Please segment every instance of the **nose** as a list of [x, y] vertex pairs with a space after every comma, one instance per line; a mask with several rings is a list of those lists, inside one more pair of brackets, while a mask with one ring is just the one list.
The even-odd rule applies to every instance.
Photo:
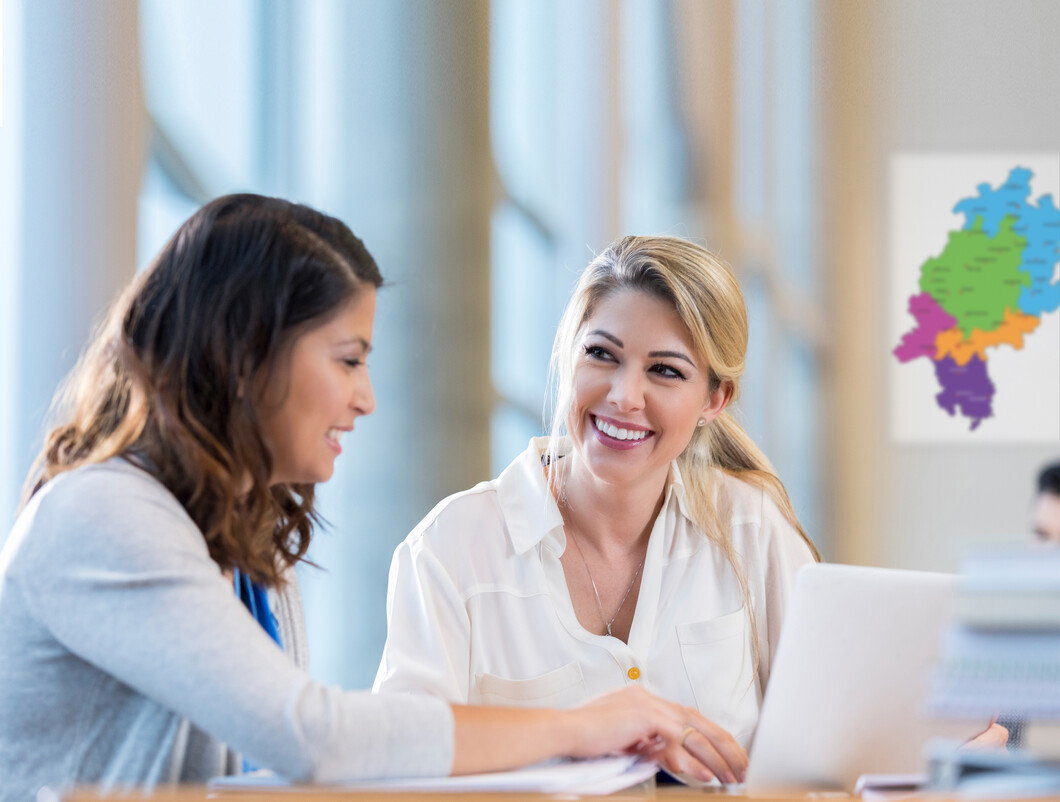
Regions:
[[375, 400], [371, 380], [367, 368], [365, 368], [358, 377], [353, 389], [350, 406], [358, 416], [369, 415], [375, 410]]
[[644, 377], [640, 371], [623, 366], [613, 373], [611, 385], [608, 395], [608, 402], [618, 411], [626, 412], [640, 410], [644, 405]]

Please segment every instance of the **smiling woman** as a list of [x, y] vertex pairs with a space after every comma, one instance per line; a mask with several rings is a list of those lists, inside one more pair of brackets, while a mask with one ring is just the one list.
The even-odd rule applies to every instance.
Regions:
[[[768, 461], [725, 409], [737, 394], [747, 342], [746, 312], [738, 284], [726, 265], [693, 243], [674, 238], [626, 237], [605, 250], [585, 269], [561, 322], [552, 354], [557, 390], [551, 438], [538, 438], [496, 479], [441, 502], [398, 549], [391, 567], [388, 640], [375, 684], [376, 691], [428, 691], [454, 702], [501, 702], [524, 705], [571, 705], [616, 688], [642, 686], [701, 713], [712, 727], [688, 724], [683, 742], [709, 748], [731, 741], [746, 746], [753, 734], [793, 574], [817, 557]], [[712, 767], [717, 777], [730, 782], [734, 775], [724, 763]]]
[[[365, 246], [340, 221], [294, 203], [249, 194], [218, 198], [195, 213], [121, 297], [72, 375], [58, 406], [58, 419], [28, 483], [28, 498], [0, 555], [0, 801], [32, 799], [43, 786], [98, 785], [101, 791], [193, 782], [240, 770], [240, 756], [292, 779], [308, 782], [498, 770], [561, 755], [594, 756], [625, 750], [646, 752], [705, 776], [718, 758], [681, 733], [687, 725], [711, 728], [700, 714], [634, 689], [573, 711], [466, 708], [435, 699], [345, 691], [317, 683], [307, 674], [304, 630], [293, 566], [303, 558], [312, 536], [315, 484], [331, 477], [342, 434], [375, 406], [365, 360], [370, 349], [379, 272]], [[720, 749], [730, 771], [743, 771], [742, 752], [723, 740]]]

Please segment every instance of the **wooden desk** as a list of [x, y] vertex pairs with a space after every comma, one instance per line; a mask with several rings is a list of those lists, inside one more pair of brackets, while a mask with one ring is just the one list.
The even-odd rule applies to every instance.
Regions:
[[[573, 802], [577, 800], [619, 802], [645, 802], [649, 800], [662, 800], [666, 802], [744, 802], [747, 797], [717, 791], [696, 789], [678, 785], [657, 786], [652, 782], [606, 796], [586, 796], [571, 794], [494, 793], [490, 792], [458, 793], [363, 792], [325, 787], [306, 787], [267, 791], [224, 790], [216, 791], [198, 786], [159, 790], [148, 796], [126, 795], [114, 796], [129, 802], [146, 799], [156, 802], [225, 802], [286, 802], [290, 800], [314, 800], [318, 802], [366, 802], [370, 800], [384, 800], [388, 802], [453, 802], [470, 799], [474, 802]], [[802, 802], [825, 799], [855, 799], [850, 795], [834, 792], [815, 794], [802, 793], [764, 798], [756, 798], [756, 802]], [[99, 802], [101, 796], [93, 788], [81, 788], [63, 797], [64, 802]]]
[[[649, 799], [671, 802], [747, 802], [748, 798], [717, 791], [695, 789], [681, 786], [647, 784], [606, 796], [585, 796], [570, 794], [484, 793], [443, 794], [435, 793], [379, 792], [360, 792], [319, 787], [292, 788], [273, 791], [211, 791], [203, 787], [189, 787], [161, 790], [147, 797], [124, 795], [119, 797], [127, 802], [148, 798], [154, 802], [226, 802], [286, 802], [290, 800], [313, 800], [317, 802], [365, 802], [369, 800], [383, 800], [387, 802], [456, 802], [461, 799], [476, 802], [573, 802], [577, 800], [617, 802], [644, 802]], [[765, 798], [756, 798], [755, 802], [806, 802], [810, 800], [854, 800], [853, 796], [837, 792], [796, 793]], [[68, 802], [99, 802], [101, 796], [91, 788], [82, 788], [62, 798]], [[955, 802], [954, 797], [923, 795], [914, 798], [933, 802]]]

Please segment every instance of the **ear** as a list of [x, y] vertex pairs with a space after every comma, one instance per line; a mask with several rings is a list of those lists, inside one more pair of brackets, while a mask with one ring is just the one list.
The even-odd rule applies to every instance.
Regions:
[[716, 390], [708, 394], [706, 402], [701, 411], [700, 419], [708, 423], [718, 416], [725, 408], [731, 399], [733, 392], [733, 386], [731, 382], [723, 381]]

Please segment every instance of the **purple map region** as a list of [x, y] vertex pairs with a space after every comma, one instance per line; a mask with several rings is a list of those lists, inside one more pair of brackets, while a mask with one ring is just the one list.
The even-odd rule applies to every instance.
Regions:
[[920, 357], [925, 357], [934, 360], [936, 353], [936, 339], [938, 334], [954, 327], [957, 323], [956, 319], [944, 311], [928, 292], [910, 297], [908, 310], [917, 322], [917, 327], [902, 337], [901, 343], [893, 352], [899, 361], [904, 363]]
[[956, 413], [956, 408], [960, 407], [963, 415], [972, 419], [970, 430], [975, 430], [982, 420], [992, 416], [991, 402], [995, 389], [986, 372], [986, 363], [977, 356], [973, 356], [966, 365], [961, 366], [948, 356], [935, 362], [936, 376], [943, 389], [936, 397], [938, 404], [952, 416]]

